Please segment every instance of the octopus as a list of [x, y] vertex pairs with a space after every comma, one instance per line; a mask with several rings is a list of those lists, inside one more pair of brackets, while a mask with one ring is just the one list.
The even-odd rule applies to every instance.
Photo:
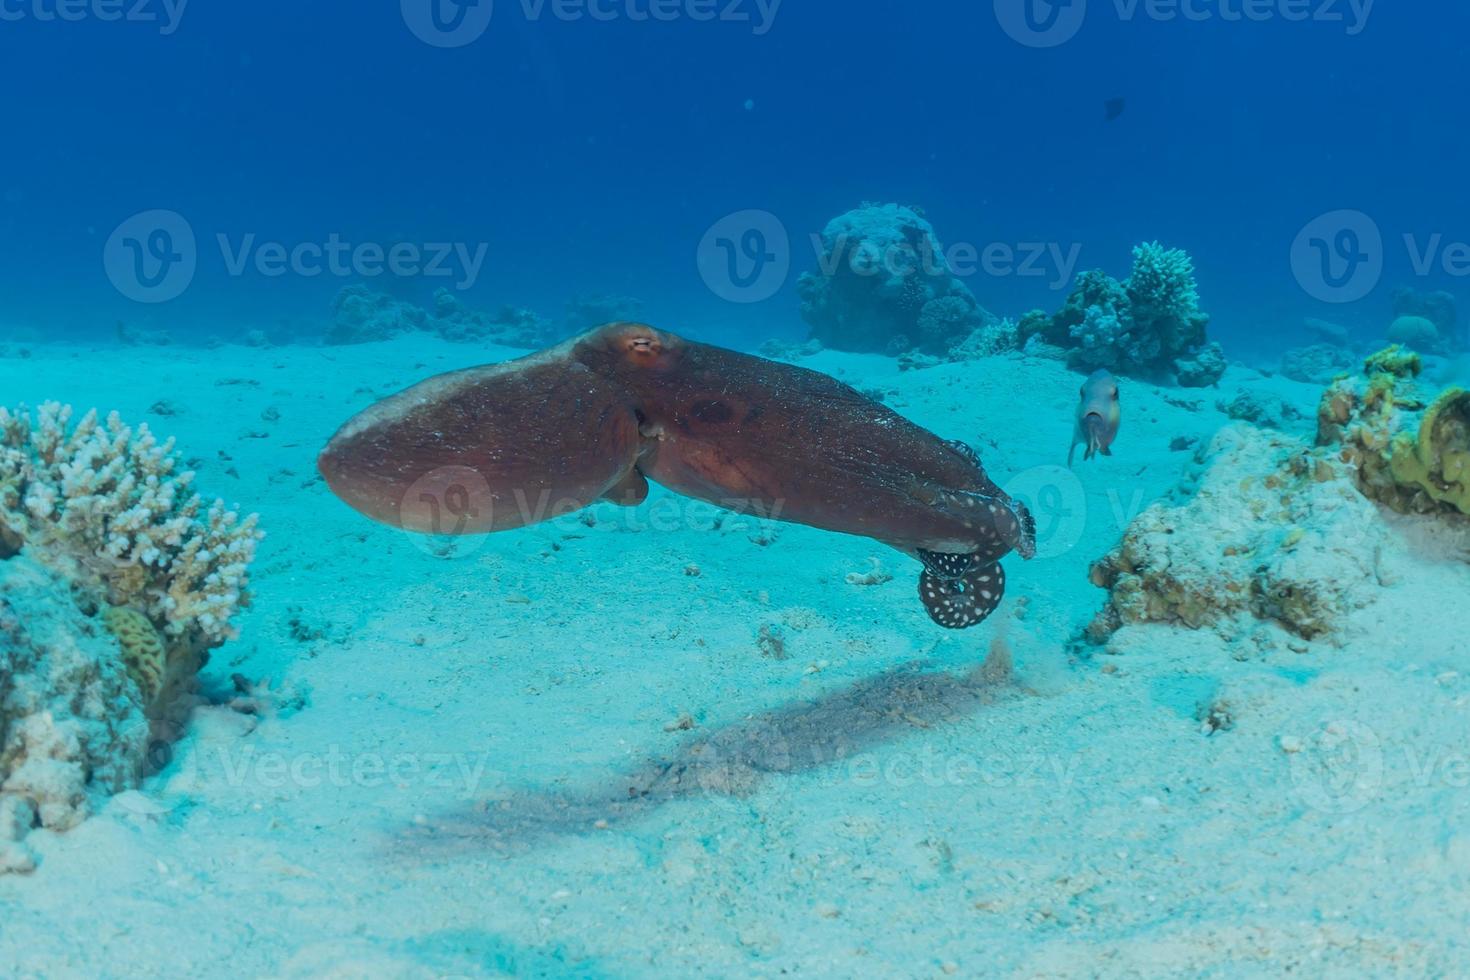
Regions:
[[318, 468], [334, 494], [365, 516], [404, 531], [432, 534], [480, 534], [521, 528], [607, 500], [635, 507], [649, 495], [649, 480], [677, 493], [720, 506], [881, 542], [922, 562], [918, 596], [934, 623], [958, 630], [979, 624], [999, 606], [1006, 590], [1000, 559], [1014, 550], [1027, 559], [1035, 554], [1035, 527], [1028, 510], [993, 483], [968, 444], [941, 438], [825, 373], [688, 340], [638, 323], [613, 323], [520, 359], [434, 376], [367, 408], [344, 424], [319, 455]]

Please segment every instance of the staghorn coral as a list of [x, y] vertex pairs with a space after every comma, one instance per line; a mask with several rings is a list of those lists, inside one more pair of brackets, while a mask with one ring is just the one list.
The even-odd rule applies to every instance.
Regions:
[[1215, 384], [1227, 368], [1221, 347], [1205, 338], [1209, 317], [1200, 310], [1192, 262], [1186, 252], [1149, 243], [1135, 247], [1132, 274], [1123, 284], [1098, 269], [1082, 273], [1061, 310], [1053, 317], [1036, 310], [1021, 319], [1018, 339], [1030, 349], [1032, 340], [1063, 350], [1071, 367], [1084, 372], [1101, 369], [1154, 378], [1168, 378], [1185, 387], [1205, 387]]
[[1365, 495], [1401, 513], [1470, 516], [1470, 392], [1453, 386], [1431, 399], [1415, 381], [1423, 367], [1418, 356], [1394, 346], [1372, 356], [1365, 363], [1366, 378], [1346, 378], [1331, 385], [1324, 394], [1318, 412], [1318, 443], [1338, 450], [1339, 458], [1353, 467], [1359, 488]]
[[1297, 440], [1235, 424], [1222, 430], [1198, 459], [1203, 465], [1194, 494], [1180, 504], [1158, 503], [1147, 509], [1130, 525], [1120, 546], [1092, 566], [1091, 582], [1110, 591], [1109, 600], [1087, 631], [1099, 642], [1121, 627], [1152, 622], [1214, 628], [1234, 638], [1264, 620], [1305, 639], [1330, 638], [1339, 634], [1346, 613], [1372, 602], [1385, 529], [1372, 504], [1357, 492], [1347, 474]]

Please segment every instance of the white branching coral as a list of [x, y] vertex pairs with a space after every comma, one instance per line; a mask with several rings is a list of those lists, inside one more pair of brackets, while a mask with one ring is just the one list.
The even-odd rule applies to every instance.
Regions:
[[102, 421], [91, 411], [74, 424], [71, 408], [48, 402], [35, 411], [0, 409], [0, 872], [30, 870], [36, 858], [22, 840], [34, 825], [62, 831], [81, 821], [101, 799], [135, 785], [146, 769], [151, 744], [174, 740], [191, 707], [195, 679], [210, 650], [235, 635], [230, 620], [248, 600], [248, 569], [261, 535], [253, 515], [242, 519], [218, 500], [209, 505], [192, 489], [193, 473], [182, 471], [171, 440], [160, 444], [146, 426], [127, 427], [114, 412]]
[[145, 424], [129, 428], [114, 412], [101, 422], [94, 410], [71, 426], [72, 408], [55, 403], [41, 404], [33, 422], [29, 411], [0, 409], [0, 554], [24, 547], [37, 558], [101, 590], [103, 602], [143, 612], [167, 637], [206, 648], [233, 637], [232, 616], [248, 599], [248, 568], [261, 535], [254, 514], [242, 519], [218, 500], [208, 505], [192, 488], [194, 473], [180, 470], [172, 439], [160, 444]]

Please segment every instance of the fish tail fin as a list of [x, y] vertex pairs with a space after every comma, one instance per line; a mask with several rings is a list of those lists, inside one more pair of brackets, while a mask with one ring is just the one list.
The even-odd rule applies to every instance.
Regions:
[[948, 578], [935, 575], [926, 569], [920, 576], [919, 591], [921, 601], [932, 620], [940, 626], [951, 629], [965, 629], [981, 623], [997, 609], [1004, 597], [1005, 574], [999, 563], [980, 564], [959, 576]]

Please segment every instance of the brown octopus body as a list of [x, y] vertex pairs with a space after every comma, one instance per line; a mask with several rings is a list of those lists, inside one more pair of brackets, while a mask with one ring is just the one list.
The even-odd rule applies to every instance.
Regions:
[[641, 324], [617, 322], [523, 359], [436, 376], [371, 406], [343, 426], [319, 457], [319, 467], [334, 493], [366, 516], [405, 530], [439, 534], [481, 533], [525, 526], [607, 499], [629, 506], [643, 502], [650, 478], [671, 490], [724, 507], [879, 540], [924, 562], [919, 595], [930, 616], [943, 627], [962, 628], [978, 624], [999, 605], [1005, 589], [999, 559], [1009, 551], [1034, 555], [1034, 527], [1027, 511], [992, 482], [969, 447], [941, 439], [825, 374], [686, 340]]

